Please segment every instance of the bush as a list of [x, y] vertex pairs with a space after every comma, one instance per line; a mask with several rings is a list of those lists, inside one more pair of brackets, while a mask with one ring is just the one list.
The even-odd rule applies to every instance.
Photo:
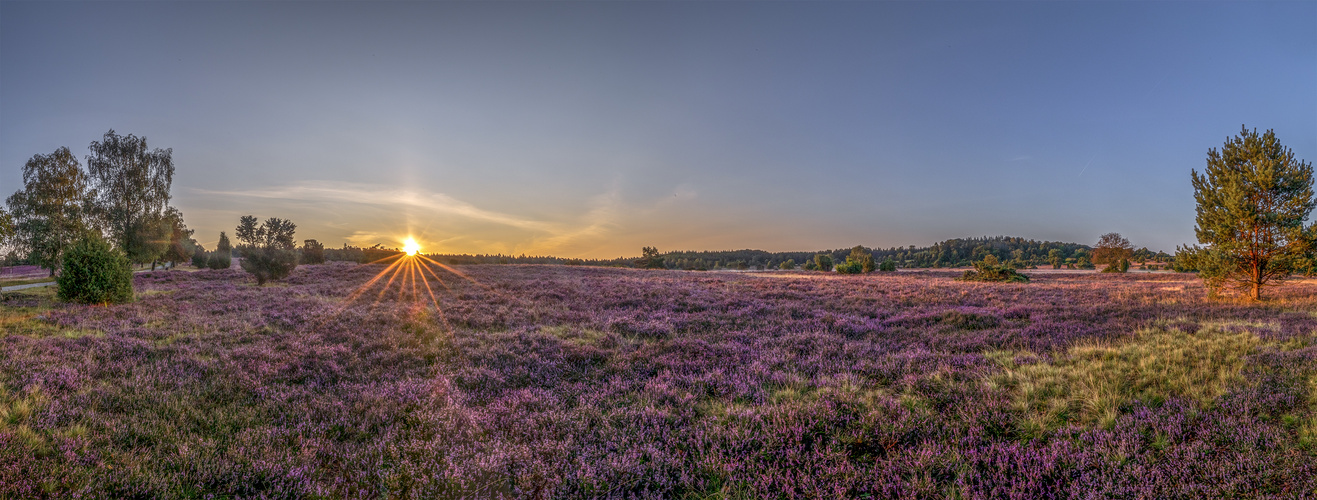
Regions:
[[815, 268], [820, 271], [828, 272], [833, 270], [833, 260], [831, 256], [826, 254], [818, 254], [814, 256]]
[[1126, 273], [1130, 266], [1130, 261], [1126, 259], [1121, 259], [1112, 263], [1101, 271], [1103, 273]]
[[230, 252], [221, 250], [217, 250], [217, 251], [209, 253], [206, 263], [206, 267], [217, 270], [227, 269], [231, 267], [232, 261]]
[[305, 264], [320, 264], [325, 262], [324, 246], [315, 239], [309, 239], [304, 241], [304, 245], [301, 251], [301, 262]]
[[202, 269], [206, 268], [208, 263], [209, 253], [199, 249], [191, 256], [191, 262], [192, 266], [198, 269]]
[[242, 269], [255, 276], [259, 285], [263, 285], [267, 280], [277, 280], [285, 278], [295, 269], [298, 263], [298, 252], [293, 249], [274, 247], [265, 247], [261, 248], [243, 248], [243, 258], [240, 262]]
[[796, 267], [795, 263], [793, 259], [789, 259], [779, 264], [779, 268], [783, 270], [788, 270], [793, 269]]
[[864, 272], [863, 262], [851, 260], [847, 260], [845, 263], [837, 265], [835, 269], [840, 274], [860, 274]]
[[985, 256], [984, 260], [973, 263], [975, 270], [965, 272], [960, 279], [966, 281], [1018, 282], [1022, 283], [1030, 281], [1028, 277], [1018, 272], [1008, 265], [1001, 265], [995, 257], [990, 254]]
[[56, 281], [58, 286], [57, 296], [59, 300], [92, 304], [120, 303], [133, 301], [132, 271], [126, 256], [100, 237], [88, 236], [74, 243], [64, 254], [61, 272]]
[[879, 265], [878, 270], [885, 272], [892, 272], [896, 271], [896, 263], [891, 258], [887, 258]]

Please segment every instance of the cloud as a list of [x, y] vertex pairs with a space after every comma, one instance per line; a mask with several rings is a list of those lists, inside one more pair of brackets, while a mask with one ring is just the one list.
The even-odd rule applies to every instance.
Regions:
[[[455, 249], [460, 240], [478, 247], [462, 248], [462, 252], [496, 252], [540, 254], [579, 253], [585, 247], [596, 248], [618, 224], [623, 215], [632, 212], [622, 201], [616, 183], [606, 192], [592, 198], [590, 208], [583, 214], [567, 220], [539, 220], [483, 208], [445, 194], [391, 186], [323, 181], [310, 181], [292, 185], [262, 189], [235, 191], [192, 189], [195, 194], [226, 198], [251, 198], [268, 200], [273, 204], [329, 205], [351, 218], [320, 223], [348, 232], [344, 237], [353, 245], [368, 246], [378, 243], [393, 244], [399, 233], [388, 228], [352, 229], [365, 224], [367, 207], [383, 213], [405, 214], [406, 218], [430, 221], [445, 215], [459, 219], [448, 224], [463, 235], [430, 239], [429, 245]], [[466, 235], [480, 232], [484, 237]]]
[[482, 209], [442, 193], [424, 193], [413, 190], [382, 186], [371, 186], [353, 183], [314, 181], [303, 184], [275, 188], [237, 191], [218, 191], [194, 189], [199, 194], [257, 198], [307, 202], [335, 202], [368, 205], [399, 211], [410, 208], [461, 216], [470, 219], [537, 231], [554, 232], [553, 224]]

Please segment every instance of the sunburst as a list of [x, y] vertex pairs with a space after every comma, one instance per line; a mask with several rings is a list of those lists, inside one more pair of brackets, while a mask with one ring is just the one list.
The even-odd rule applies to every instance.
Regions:
[[[364, 300], [370, 300], [369, 308], [379, 307], [391, 290], [395, 291], [395, 297], [398, 302], [411, 305], [412, 314], [419, 314], [426, 309], [433, 308], [447, 332], [452, 331], [445, 314], [440, 297], [435, 291], [435, 284], [450, 292], [454, 290], [439, 273], [445, 272], [481, 288], [490, 293], [518, 303], [522, 302], [520, 298], [503, 293], [471, 277], [459, 270], [430, 258], [420, 252], [421, 247], [414, 238], [409, 237], [404, 240], [403, 252], [362, 265], [387, 264], [385, 268], [352, 291], [344, 301], [339, 313]], [[372, 299], [366, 298], [378, 285], [379, 289]]]

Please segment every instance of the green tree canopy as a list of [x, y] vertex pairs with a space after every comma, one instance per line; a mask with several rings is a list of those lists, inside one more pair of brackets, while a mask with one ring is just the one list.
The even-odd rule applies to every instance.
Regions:
[[94, 141], [89, 145], [88, 169], [96, 189], [96, 209], [104, 227], [116, 245], [124, 251], [131, 262], [151, 262], [161, 258], [168, 249], [169, 231], [164, 227], [174, 169], [172, 161], [172, 149], [148, 149], [146, 138], [132, 135], [120, 136], [111, 129], [103, 137], [101, 142]]
[[1214, 148], [1208, 150], [1206, 171], [1201, 175], [1195, 170], [1191, 174], [1197, 205], [1195, 230], [1198, 241], [1208, 247], [1192, 249], [1200, 254], [1195, 260], [1201, 276], [1214, 289], [1229, 285], [1245, 292], [1255, 299], [1260, 299], [1262, 286], [1280, 284], [1293, 272], [1297, 263], [1311, 248], [1311, 228], [1305, 228], [1304, 224], [1313, 207], [1313, 164], [1298, 160], [1290, 149], [1280, 144], [1272, 130], [1259, 134], [1244, 127], [1238, 136], [1228, 138], [1220, 151]]
[[67, 147], [62, 147], [47, 155], [36, 154], [23, 167], [24, 187], [5, 200], [12, 213], [15, 242], [20, 251], [25, 251], [34, 263], [51, 271], [52, 276], [65, 250], [87, 232], [86, 214], [89, 207], [88, 177]]

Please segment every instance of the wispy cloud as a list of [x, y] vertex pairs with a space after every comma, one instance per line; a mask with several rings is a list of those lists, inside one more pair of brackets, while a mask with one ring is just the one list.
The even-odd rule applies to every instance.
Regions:
[[[619, 223], [624, 214], [635, 212], [624, 204], [616, 184], [607, 191], [591, 199], [590, 208], [583, 214], [563, 220], [540, 220], [483, 208], [446, 194], [391, 186], [319, 181], [312, 181], [299, 184], [254, 190], [231, 191], [192, 189], [195, 194], [214, 197], [259, 199], [294, 204], [326, 204], [357, 211], [367, 207], [381, 211], [407, 214], [409, 218], [422, 219], [444, 216], [453, 216], [469, 221], [465, 225], [459, 222], [456, 226], [470, 229], [483, 228], [482, 232], [492, 231], [491, 225], [505, 227], [501, 243], [450, 235], [430, 241], [432, 245], [450, 244], [463, 240], [480, 248], [463, 251], [500, 252], [517, 252], [535, 254], [552, 254], [556, 252], [578, 253], [583, 248], [597, 247]], [[349, 228], [350, 221], [326, 224], [348, 231], [346, 238], [350, 244], [367, 246], [382, 242], [392, 242], [398, 238], [397, 233], [389, 228]], [[690, 193], [679, 190], [678, 199], [689, 199]], [[660, 204], [672, 201], [661, 199]]]
[[306, 202], [332, 202], [368, 205], [397, 210], [408, 208], [419, 209], [460, 216], [475, 220], [500, 224], [524, 229], [551, 232], [555, 230], [554, 224], [482, 209], [474, 205], [442, 193], [428, 193], [392, 187], [321, 181], [312, 181], [304, 184], [264, 189], [236, 191], [219, 191], [195, 189], [198, 194], [271, 199]]

